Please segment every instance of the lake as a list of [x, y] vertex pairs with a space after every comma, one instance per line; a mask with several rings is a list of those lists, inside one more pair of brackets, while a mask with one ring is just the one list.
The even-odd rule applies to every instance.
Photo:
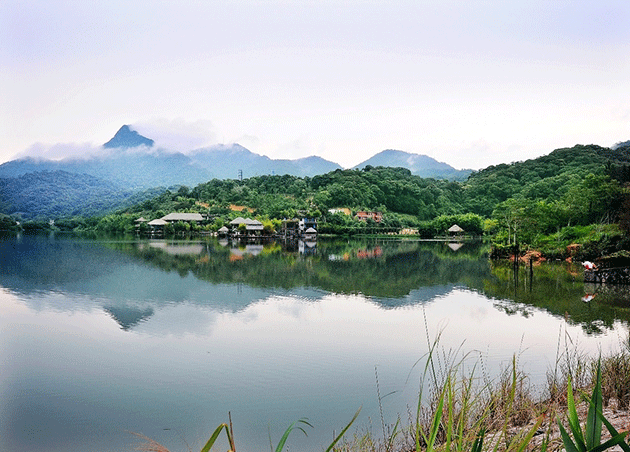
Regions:
[[514, 354], [536, 390], [544, 392], [545, 375], [568, 347], [593, 354], [617, 350], [627, 337], [630, 312], [627, 292], [622, 288], [603, 288], [583, 284], [580, 265], [561, 263], [519, 267], [487, 260], [487, 247], [481, 243], [453, 243], [374, 239], [352, 240], [321, 240], [305, 243], [234, 244], [212, 238], [197, 240], [88, 239], [55, 234], [0, 236], [0, 449], [12, 452], [43, 451], [129, 451], [140, 442], [131, 432], [143, 434], [164, 444], [172, 451], [200, 449], [217, 426], [232, 417], [237, 451], [255, 451], [275, 446], [290, 423], [306, 417], [313, 426], [306, 433], [294, 432], [287, 443], [295, 450], [322, 450], [361, 407], [361, 413], [350, 432], [370, 430], [377, 437], [382, 435], [381, 408], [386, 423], [393, 424], [399, 414], [405, 424], [418, 399], [422, 362], [432, 342], [440, 335], [439, 350], [482, 363], [483, 372], [492, 379], [509, 366]]

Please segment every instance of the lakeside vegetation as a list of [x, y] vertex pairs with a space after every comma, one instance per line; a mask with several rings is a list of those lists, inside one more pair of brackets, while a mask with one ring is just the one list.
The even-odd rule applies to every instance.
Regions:
[[[459, 350], [443, 350], [439, 348], [439, 336], [429, 347], [429, 353], [418, 362], [423, 368], [417, 406], [408, 412], [406, 421], [399, 414], [396, 420], [385, 420], [381, 411], [381, 432], [358, 427], [349, 433], [360, 412], [360, 407], [346, 426], [340, 426], [340, 433], [335, 433], [325, 452], [516, 452], [533, 451], [602, 452], [610, 449], [628, 452], [630, 448], [627, 441], [630, 403], [630, 337], [620, 342], [620, 349], [597, 357], [583, 355], [566, 345], [572, 341], [565, 333], [563, 352], [560, 337], [555, 366], [547, 371], [547, 385], [542, 393], [533, 390], [526, 375], [518, 366], [518, 355], [514, 355], [511, 364], [500, 375], [492, 377], [485, 373], [483, 359], [471, 363], [472, 357], [459, 355]], [[231, 416], [228, 412], [229, 421], [217, 427], [200, 452], [219, 450], [237, 451], [238, 436], [234, 434]], [[287, 427], [275, 448], [270, 434], [270, 451], [282, 452], [290, 435], [307, 434], [312, 425], [308, 419], [298, 419]], [[143, 435], [134, 433], [143, 441], [135, 450], [157, 452], [170, 452], [166, 447]]]
[[[493, 257], [505, 257], [532, 249], [539, 250], [544, 257], [555, 259], [575, 258], [581, 260], [597, 258], [630, 249], [630, 145], [625, 143], [612, 149], [593, 145], [559, 149], [541, 158], [489, 167], [474, 173], [464, 182], [429, 179], [412, 175], [408, 169], [368, 166], [360, 170], [338, 170], [314, 177], [278, 176], [259, 176], [241, 180], [212, 180], [192, 188], [184, 186], [156, 192], [156, 196], [104, 216], [65, 216], [49, 221], [28, 221], [16, 226], [14, 217], [0, 214], [0, 229], [53, 229], [65, 231], [96, 231], [106, 233], [130, 233], [136, 231], [135, 220], [141, 216], [148, 219], [159, 218], [171, 212], [197, 212], [208, 216], [207, 224], [200, 225], [181, 222], [166, 226], [166, 235], [216, 231], [237, 216], [250, 216], [259, 219], [269, 233], [279, 229], [282, 219], [300, 217], [317, 218], [319, 234], [381, 234], [405, 231], [426, 239], [444, 235], [450, 226], [457, 223], [469, 236], [490, 236], [494, 245]], [[382, 221], [359, 221], [352, 215], [329, 212], [341, 208], [349, 209], [353, 214], [360, 210], [382, 212]]]

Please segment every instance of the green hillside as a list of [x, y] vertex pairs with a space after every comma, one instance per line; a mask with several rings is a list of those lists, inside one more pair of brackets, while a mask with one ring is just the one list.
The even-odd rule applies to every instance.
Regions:
[[0, 211], [5, 214], [11, 215], [23, 220], [46, 220], [74, 216], [88, 217], [114, 211], [142, 201], [165, 190], [162, 189], [152, 190], [140, 193], [130, 191], [112, 183], [86, 174], [78, 174], [61, 171], [42, 171], [26, 174], [12, 178], [0, 178]]
[[[0, 185], [0, 208], [7, 212], [37, 211], [38, 202], [53, 198], [59, 206], [57, 216], [89, 216], [107, 209], [119, 209], [116, 213], [91, 222], [104, 231], [134, 231], [134, 219], [142, 216], [148, 219], [159, 218], [170, 212], [201, 212], [210, 218], [203, 228], [214, 231], [237, 216], [254, 216], [264, 221], [268, 230], [278, 227], [281, 219], [305, 216], [318, 218], [319, 232], [344, 233], [372, 233], [397, 231], [403, 228], [413, 229], [424, 238], [442, 234], [455, 222], [468, 234], [492, 234], [497, 254], [511, 253], [516, 245], [521, 250], [534, 247], [561, 258], [568, 245], [576, 241], [590, 246], [590, 253], [613, 252], [630, 246], [626, 231], [630, 231], [630, 195], [626, 185], [630, 180], [630, 146], [621, 145], [611, 149], [593, 145], [571, 147], [558, 149], [541, 158], [489, 167], [474, 173], [464, 182], [419, 177], [406, 168], [378, 167], [366, 166], [361, 169], [338, 170], [310, 177], [266, 175], [243, 179], [214, 179], [191, 188], [182, 185], [177, 191], [161, 191], [159, 196], [148, 198], [148, 194], [138, 195], [142, 201], [132, 205], [129, 193], [86, 176], [81, 181], [64, 172], [45, 172], [38, 175], [5, 180]], [[382, 222], [359, 221], [352, 215], [328, 212], [339, 208], [382, 212]], [[230, 210], [230, 205], [244, 206], [244, 212]], [[59, 189], [43, 189], [43, 181]], [[88, 190], [89, 196], [78, 196], [79, 190]]]

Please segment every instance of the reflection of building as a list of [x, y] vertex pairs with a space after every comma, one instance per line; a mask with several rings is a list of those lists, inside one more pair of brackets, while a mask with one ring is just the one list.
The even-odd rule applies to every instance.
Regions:
[[317, 242], [313, 240], [299, 240], [298, 245], [298, 249], [300, 254], [316, 254], [316, 250]]
[[371, 219], [379, 224], [382, 220], [382, 213], [380, 212], [373, 211], [369, 212], [365, 211], [359, 211], [355, 216], [357, 220], [362, 221], [366, 221], [369, 219]]
[[378, 246], [371, 250], [357, 250], [356, 254], [358, 259], [375, 258], [380, 257], [382, 254], [382, 249]]
[[249, 244], [244, 247], [234, 248], [230, 248], [230, 261], [242, 260], [244, 256], [250, 254], [248, 255], [256, 256], [263, 251], [263, 245], [257, 244]]
[[195, 244], [187, 243], [169, 243], [162, 241], [151, 241], [148, 245], [149, 247], [163, 250], [165, 252], [170, 255], [200, 255], [206, 251], [204, 244], [194, 243]]

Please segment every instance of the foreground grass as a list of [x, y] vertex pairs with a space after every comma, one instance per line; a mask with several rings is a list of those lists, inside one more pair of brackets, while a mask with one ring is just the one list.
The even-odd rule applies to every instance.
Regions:
[[[422, 387], [416, 407], [407, 413], [407, 422], [402, 422], [400, 417], [386, 427], [383, 419], [383, 436], [358, 430], [351, 435], [347, 434], [359, 414], [360, 409], [325, 450], [329, 452], [494, 452], [555, 451], [564, 449], [568, 452], [601, 452], [613, 447], [624, 452], [630, 452], [625, 437], [630, 426], [630, 339], [624, 342], [619, 351], [605, 356], [591, 357], [567, 350], [557, 358], [555, 367], [547, 372], [547, 384], [543, 394], [535, 394], [528, 384], [529, 378], [518, 368], [516, 356], [505, 371], [494, 379], [477, 375], [479, 367], [483, 368], [483, 362], [474, 363], [471, 370], [463, 370], [466, 358], [455, 360], [456, 353], [438, 351], [438, 339], [433, 344], [424, 365]], [[220, 424], [200, 452], [210, 452], [220, 437], [227, 439], [229, 451], [237, 451], [230, 418], [230, 423]], [[286, 441], [293, 432], [300, 431], [305, 434], [310, 424], [303, 418], [288, 426], [276, 447], [269, 445], [272, 452], [287, 450]], [[167, 448], [144, 436], [138, 435], [144, 442], [135, 449], [147, 452], [170, 452]], [[616, 411], [625, 412], [623, 429], [613, 426], [605, 414]]]

